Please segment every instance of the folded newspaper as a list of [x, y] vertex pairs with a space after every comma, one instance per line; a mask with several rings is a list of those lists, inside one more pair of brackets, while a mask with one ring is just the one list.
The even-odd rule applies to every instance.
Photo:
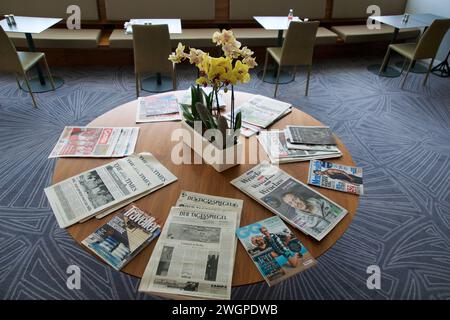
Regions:
[[290, 143], [295, 144], [301, 144], [324, 145], [336, 145], [336, 141], [329, 127], [321, 126], [287, 126], [285, 132], [288, 139]]
[[142, 159], [155, 159], [151, 154], [141, 154], [130, 156], [87, 171], [48, 187], [44, 190], [58, 223], [61, 228], [65, 228], [76, 223], [85, 221], [96, 215], [100, 214], [105, 215], [117, 210], [126, 205], [148, 194], [165, 183], [161, 179]]
[[138, 136], [139, 131], [139, 127], [84, 127], [66, 126], [63, 131], [57, 143], [48, 158], [65, 157], [121, 157], [131, 155], [134, 151]]
[[139, 287], [139, 291], [177, 299], [230, 299], [235, 255], [237, 243], [235, 232], [240, 223], [240, 218], [243, 205], [243, 200], [226, 198], [182, 191], [176, 207], [172, 207], [161, 234], [146, 268]]
[[308, 178], [308, 183], [312, 185], [349, 193], [363, 195], [363, 185], [362, 168], [342, 165], [315, 160], [310, 162]]
[[323, 239], [344, 217], [348, 211], [337, 204], [286, 173], [279, 168], [265, 161], [246, 172], [230, 183], [251, 197], [287, 222], [301, 231], [319, 241]]
[[159, 236], [161, 229], [158, 221], [134, 205], [130, 205], [117, 214], [104, 225], [97, 230], [81, 242], [100, 258], [117, 270], [121, 269], [130, 261], [152, 241]]
[[[284, 102], [259, 95], [256, 95], [249, 100], [236, 108], [235, 113], [236, 114], [240, 111], [242, 114], [242, 127], [245, 129], [241, 133], [247, 137], [251, 136], [256, 133], [269, 126], [292, 111], [292, 105]], [[224, 116], [229, 120], [232, 114], [228, 113]]]
[[180, 121], [181, 117], [180, 110], [178, 104], [178, 95], [175, 93], [170, 92], [170, 93], [161, 94], [161, 95], [154, 96], [138, 97], [138, 106], [136, 114], [136, 123], [158, 122], [169, 121]]
[[270, 131], [261, 131], [258, 137], [258, 140], [272, 163], [284, 163], [305, 161], [313, 159], [324, 159], [340, 157], [343, 156], [339, 149], [335, 148], [327, 151], [305, 150], [289, 149], [287, 143], [284, 131], [278, 131], [272, 130]]
[[240, 228], [236, 232], [237, 236], [269, 286], [276, 284], [298, 273], [316, 265], [316, 261], [301, 242], [288, 228], [278, 216], [274, 216]]

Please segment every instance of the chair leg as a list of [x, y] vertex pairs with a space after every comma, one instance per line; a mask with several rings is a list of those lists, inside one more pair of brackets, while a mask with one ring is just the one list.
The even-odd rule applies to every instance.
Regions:
[[406, 81], [407, 76], [409, 75], [410, 69], [411, 69], [414, 62], [415, 61], [411, 59], [411, 60], [408, 67], [407, 71], [402, 82], [401, 86], [402, 90]]
[[276, 98], [277, 91], [279, 83], [279, 78], [281, 71], [281, 66], [278, 66], [278, 70], [276, 80], [275, 90], [274, 94], [274, 98]]
[[311, 69], [311, 65], [308, 65], [307, 79], [305, 92], [305, 96], [308, 96], [309, 85], [310, 79]]
[[384, 69], [385, 69], [388, 62], [388, 59], [390, 55], [390, 51], [391, 51], [390, 47], [388, 47], [386, 54], [383, 61], [382, 66], [381, 66], [378, 74], [380, 75]]
[[18, 76], [16, 73], [15, 76], [16, 82], [19, 88], [20, 89], [21, 89], [20, 80], [19, 82]]
[[48, 64], [46, 60], [46, 58], [44, 55], [43, 59], [45, 67], [51, 83], [53, 91], [55, 91], [55, 84], [49, 68]]
[[136, 88], [136, 97], [139, 98], [140, 82], [140, 77], [138, 73], [135, 74]]
[[401, 74], [403, 74], [404, 71], [406, 67], [408, 60], [406, 57], [404, 60], [403, 66], [402, 64]]
[[423, 86], [425, 86], [429, 77], [429, 75], [431, 71], [435, 58], [433, 58], [430, 63], [426, 74], [425, 78], [423, 82]]
[[267, 69], [268, 59], [269, 52], [267, 51], [266, 50], [265, 62], [263, 72], [262, 81], [264, 81]]
[[295, 65], [293, 69], [293, 81], [295, 81], [296, 74], [297, 70], [297, 65]]
[[33, 103], [34, 107], [37, 107], [37, 102], [36, 104], [35, 98], [30, 86], [27, 75], [26, 76], [26, 72], [24, 72], [23, 75], [24, 76], [24, 80], [31, 96]]

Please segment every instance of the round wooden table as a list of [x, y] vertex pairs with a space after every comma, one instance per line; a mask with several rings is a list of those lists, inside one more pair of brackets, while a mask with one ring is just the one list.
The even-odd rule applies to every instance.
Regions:
[[[173, 147], [182, 141], [171, 141], [171, 134], [174, 129], [180, 128], [180, 122], [168, 122], [135, 124], [137, 100], [120, 106], [102, 115], [90, 123], [89, 126], [140, 126], [140, 131], [135, 152], [150, 152], [177, 177], [177, 181], [135, 202], [138, 207], [165, 221], [171, 207], [175, 205], [181, 190], [189, 191], [227, 197], [243, 199], [244, 205], [241, 220], [241, 227], [272, 216], [271, 212], [230, 184], [231, 180], [237, 177], [255, 165], [246, 162], [221, 173], [216, 172], [213, 167], [206, 164], [183, 164], [177, 165], [171, 162], [171, 152]], [[348, 214], [323, 240], [319, 242], [291, 227], [291, 229], [309, 250], [314, 257], [318, 257], [326, 251], [344, 234], [355, 214], [358, 204], [358, 196], [328, 189], [312, 187], [348, 210]], [[114, 160], [113, 159], [77, 158], [62, 158], [57, 161], [53, 178], [54, 183]], [[232, 286], [247, 285], [264, 280], [240, 243], [237, 248]], [[111, 218], [112, 214], [100, 220], [93, 218], [83, 223], [74, 225], [67, 229], [70, 234], [81, 246], [81, 241]], [[274, 124], [270, 129], [283, 129], [287, 125], [321, 125], [321, 123], [305, 113], [293, 108], [292, 112]], [[121, 270], [126, 273], [141, 278], [156, 242], [154, 241]], [[279, 165], [282, 169], [306, 184], [309, 161]], [[355, 165], [350, 154], [341, 141], [337, 138], [338, 146], [344, 156], [331, 160], [340, 164]], [[241, 141], [246, 140], [244, 146], [244, 154], [249, 160], [249, 146], [257, 144], [255, 135], [249, 139], [240, 136]], [[235, 92], [236, 106], [251, 98], [253, 94]], [[260, 160], [267, 158], [265, 154], [261, 149], [258, 153]], [[225, 96], [225, 101], [229, 106], [229, 93]], [[193, 151], [189, 150], [191, 154], [193, 160]]]

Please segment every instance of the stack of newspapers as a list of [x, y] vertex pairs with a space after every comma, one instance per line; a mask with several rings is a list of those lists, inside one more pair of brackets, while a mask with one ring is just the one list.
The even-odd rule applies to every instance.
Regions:
[[171, 121], [180, 121], [181, 119], [180, 111], [178, 103], [178, 94], [170, 92], [172, 93], [167, 93], [158, 95], [142, 97], [138, 97], [138, 105], [136, 117], [136, 123], [156, 122]]
[[[253, 136], [271, 125], [292, 111], [292, 105], [288, 103], [283, 102], [263, 96], [255, 95], [249, 100], [236, 108], [235, 113], [241, 112], [242, 116], [242, 123], [241, 134], [247, 137]], [[228, 113], [224, 115], [229, 121], [232, 115]]]
[[243, 200], [208, 195], [182, 191], [176, 205], [172, 207], [151, 257], [140, 282], [139, 291], [170, 298], [183, 299], [230, 299], [234, 263], [237, 241], [235, 233], [239, 225], [243, 204]]
[[139, 127], [84, 127], [66, 126], [63, 131], [57, 143], [48, 158], [65, 157], [121, 157], [131, 155], [134, 151], [139, 132]]
[[318, 159], [324, 159], [340, 157], [343, 155], [336, 145], [335, 140], [329, 128], [325, 127], [297, 126], [287, 126], [285, 130], [281, 131], [275, 130], [259, 132], [258, 140], [272, 163], [280, 163], [297, 162]]
[[149, 194], [177, 180], [178, 179], [149, 152], [127, 157], [87, 171], [53, 185], [44, 190], [58, 223], [61, 228], [65, 228], [79, 222], [83, 222], [95, 216], [101, 218], [140, 198]]

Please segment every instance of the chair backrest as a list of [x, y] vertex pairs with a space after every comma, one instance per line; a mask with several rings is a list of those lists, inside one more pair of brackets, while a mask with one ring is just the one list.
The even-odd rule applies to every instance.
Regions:
[[23, 69], [18, 56], [16, 49], [14, 45], [2, 27], [0, 27], [0, 72], [13, 73], [22, 73]]
[[319, 25], [319, 21], [313, 21], [309, 22], [291, 22], [288, 29], [282, 48], [280, 65], [311, 65], [312, 63], [313, 51], [317, 32]]
[[152, 72], [170, 73], [173, 68], [172, 62], [168, 60], [168, 58], [171, 52], [171, 48], [170, 37], [167, 25], [132, 25], [133, 35], [134, 60], [135, 68], [135, 73]]
[[439, 19], [434, 21], [427, 29], [422, 36], [419, 41], [416, 48], [414, 56], [418, 59], [426, 59], [435, 57], [439, 48], [443, 38], [447, 32], [450, 27], [450, 19]]

